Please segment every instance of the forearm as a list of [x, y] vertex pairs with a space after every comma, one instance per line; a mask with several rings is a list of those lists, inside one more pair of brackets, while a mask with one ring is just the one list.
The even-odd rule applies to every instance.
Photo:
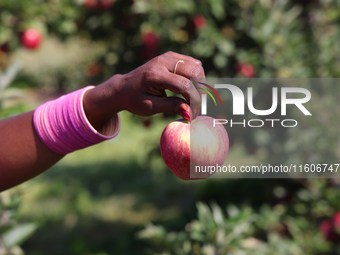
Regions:
[[[0, 191], [7, 189], [30, 179], [46, 170], [61, 159], [66, 154], [87, 147], [116, 136], [119, 132], [120, 124], [117, 113], [123, 110], [142, 116], [148, 116], [162, 112], [177, 113], [190, 122], [191, 116], [197, 116], [200, 104], [200, 95], [198, 91], [190, 81], [191, 78], [198, 78], [205, 77], [201, 62], [190, 57], [171, 52], [168, 52], [148, 62], [142, 66], [124, 75], [116, 75], [102, 84], [94, 88], [88, 87], [38, 107], [34, 112], [29, 112], [15, 117], [0, 121]], [[186, 100], [176, 97], [168, 97], [165, 91], [167, 89], [175, 93], [182, 94]], [[175, 73], [174, 69], [178, 63], [182, 63]], [[188, 102], [192, 105], [192, 109], [188, 106]]]
[[[45, 171], [65, 156], [52, 151], [41, 139], [33, 123], [33, 118], [34, 110], [11, 118], [0, 121], [0, 191], [10, 188], [34, 177]], [[104, 83], [95, 88], [86, 91], [83, 100], [83, 104], [86, 117], [95, 129], [100, 130], [118, 111], [117, 105], [120, 105], [115, 101], [114, 89]]]
[[56, 153], [51, 150], [42, 142], [34, 128], [33, 121], [33, 111], [32, 111], [11, 118], [0, 121], [0, 128], [1, 132], [0, 137], [0, 191], [7, 189], [34, 177], [49, 168], [64, 156]]

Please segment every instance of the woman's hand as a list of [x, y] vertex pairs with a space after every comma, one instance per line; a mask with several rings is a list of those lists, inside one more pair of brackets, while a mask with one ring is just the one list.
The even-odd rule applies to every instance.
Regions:
[[[122, 107], [126, 110], [138, 115], [146, 116], [161, 112], [176, 113], [183, 116], [183, 112], [195, 116], [198, 112], [200, 104], [200, 95], [190, 80], [192, 78], [204, 78], [205, 74], [201, 62], [191, 57], [171, 52], [168, 52], [151, 60], [145, 64], [129, 73], [123, 76], [123, 91], [122, 95], [124, 98]], [[167, 89], [177, 94], [183, 95], [186, 100], [176, 97], [167, 97], [165, 91]], [[176, 63], [180, 60], [185, 61], [178, 63], [176, 70], [176, 74], [174, 74], [174, 70]], [[193, 106], [190, 113], [187, 103]]]
[[[138, 115], [147, 116], [162, 112], [173, 113], [179, 114], [184, 118], [188, 120], [195, 118], [198, 114], [201, 102], [200, 94], [193, 84], [190, 80], [192, 78], [204, 78], [205, 76], [201, 62], [191, 57], [172, 52], [168, 52], [153, 59], [136, 69], [124, 75], [116, 75], [104, 83], [91, 90], [85, 94], [84, 105], [86, 113], [90, 121], [96, 128], [103, 124], [112, 117], [112, 115], [120, 111], [125, 110]], [[167, 97], [165, 89], [184, 96], [185, 100], [178, 97]], [[178, 63], [175, 75], [174, 70], [176, 63], [180, 60], [185, 61]]]
[[[83, 104], [86, 116], [92, 125], [99, 131], [119, 111], [126, 110], [139, 115], [146, 116], [161, 112], [177, 113], [188, 119], [197, 115], [200, 105], [200, 95], [194, 85], [190, 82], [190, 78], [204, 78], [204, 72], [200, 61], [184, 55], [169, 52], [151, 60], [147, 63], [129, 73], [122, 75], [116, 75], [107, 81], [93, 89], [88, 90], [84, 95]], [[33, 124], [33, 111], [0, 121], [0, 128], [1, 132], [0, 141], [0, 191], [7, 189], [25, 181], [41, 173], [61, 159], [64, 155], [58, 154], [47, 147], [40, 138]], [[177, 97], [166, 97], [165, 89], [184, 95], [185, 100]], [[173, 74], [176, 63], [180, 60], [185, 61], [178, 64], [175, 75]]]

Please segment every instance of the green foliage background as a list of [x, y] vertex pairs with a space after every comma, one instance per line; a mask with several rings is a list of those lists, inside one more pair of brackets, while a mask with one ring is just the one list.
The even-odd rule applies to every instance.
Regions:
[[[116, 254], [339, 254], [339, 245], [328, 242], [320, 235], [319, 226], [323, 219], [332, 217], [340, 208], [339, 180], [293, 179], [216, 179], [192, 182], [179, 181], [166, 167], [159, 153], [159, 137], [164, 127], [177, 116], [159, 115], [148, 118], [142, 118], [122, 112], [122, 132], [116, 139], [69, 155], [47, 172], [28, 182], [2, 194], [0, 206], [0, 254], [66, 254], [89, 254], [93, 255]], [[339, 41], [340, 1], [320, 0], [260, 0], [225, 1], [221, 0], [118, 0], [107, 10], [87, 9], [83, 0], [0, 0], [0, 75], [5, 76], [7, 68], [16, 62], [22, 63], [22, 69], [10, 86], [1, 90], [1, 119], [33, 109], [44, 101], [89, 84], [99, 84], [114, 74], [128, 72], [146, 62], [150, 57], [170, 50], [192, 56], [202, 61], [207, 77], [243, 77], [234, 67], [239, 63], [250, 63], [255, 69], [255, 78], [338, 77], [340, 54]], [[307, 163], [317, 159], [325, 163], [337, 163], [340, 151], [338, 134], [339, 112], [334, 96], [339, 94], [339, 87], [324, 87], [315, 92], [319, 97], [312, 109], [320, 114], [325, 122], [333, 123], [333, 128], [325, 134], [321, 125], [307, 132], [300, 128], [288, 133], [277, 133], [265, 139], [258, 133], [237, 133], [232, 142], [228, 159], [231, 164], [256, 164], [259, 160], [286, 163], [296, 160]], [[36, 50], [30, 51], [21, 47], [20, 38], [23, 30], [35, 26], [43, 35], [43, 44]], [[199, 14], [205, 18], [206, 26], [199, 28], [195, 26], [195, 17]], [[148, 46], [144, 36], [153, 34], [153, 47]], [[333, 106], [334, 112], [330, 115], [321, 114], [323, 109]], [[38, 228], [22, 246], [22, 250], [17, 246]], [[312, 147], [311, 153], [305, 153], [305, 147]]]

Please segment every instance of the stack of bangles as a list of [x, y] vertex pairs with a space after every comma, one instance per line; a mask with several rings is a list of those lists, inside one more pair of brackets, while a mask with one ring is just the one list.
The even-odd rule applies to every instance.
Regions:
[[94, 86], [89, 86], [84, 88], [63, 96], [55, 100], [49, 101], [37, 108], [34, 113], [33, 122], [36, 130], [39, 136], [45, 145], [53, 151], [59, 154], [65, 155], [71, 152], [85, 148], [116, 137], [120, 129], [120, 121], [119, 114], [115, 115], [99, 133], [90, 123], [85, 114], [83, 106], [83, 96], [87, 90], [94, 88]]

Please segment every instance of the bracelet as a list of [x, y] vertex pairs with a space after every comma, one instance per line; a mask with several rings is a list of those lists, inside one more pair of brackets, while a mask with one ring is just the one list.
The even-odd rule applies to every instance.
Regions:
[[33, 117], [34, 126], [39, 136], [45, 145], [53, 151], [59, 154], [65, 155], [71, 152], [85, 148], [113, 138], [118, 135], [120, 128], [120, 121], [119, 114], [115, 115], [103, 128], [100, 133], [91, 125], [86, 116], [83, 106], [83, 96], [87, 90], [94, 88], [94, 86], [88, 86], [84, 88], [63, 96], [55, 100], [49, 101], [39, 106], [35, 111]]

